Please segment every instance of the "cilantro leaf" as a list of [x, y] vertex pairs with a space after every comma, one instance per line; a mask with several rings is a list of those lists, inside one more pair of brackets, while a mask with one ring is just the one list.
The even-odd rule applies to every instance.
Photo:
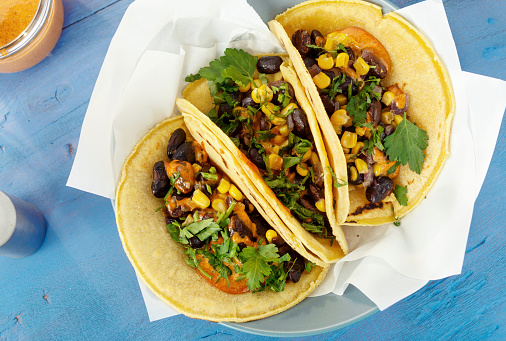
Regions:
[[417, 126], [406, 119], [406, 114], [404, 114], [404, 118], [393, 133], [385, 138], [384, 144], [388, 158], [393, 161], [398, 161], [403, 165], [409, 164], [409, 168], [418, 174], [420, 174], [422, 169], [422, 165], [425, 159], [424, 151], [428, 145], [428, 140], [429, 138], [427, 132]]
[[338, 188], [349, 185], [347, 184], [349, 183], [341, 179], [338, 179], [332, 168], [329, 166], [327, 166], [329, 170], [334, 181], [333, 182], [334, 187], [338, 189]]
[[408, 200], [406, 195], [407, 193], [407, 188], [403, 186], [397, 185], [394, 186], [393, 192], [397, 200], [401, 205], [406, 206], [408, 205]]
[[261, 284], [266, 279], [264, 278], [270, 275], [272, 271], [267, 262], [275, 262], [279, 259], [279, 255], [277, 254], [278, 248], [273, 244], [268, 244], [266, 245], [259, 245], [258, 250], [252, 247], [248, 246], [239, 254], [239, 258], [243, 264], [243, 265], [240, 271], [248, 279], [247, 282], [248, 288], [252, 291], [263, 288]]

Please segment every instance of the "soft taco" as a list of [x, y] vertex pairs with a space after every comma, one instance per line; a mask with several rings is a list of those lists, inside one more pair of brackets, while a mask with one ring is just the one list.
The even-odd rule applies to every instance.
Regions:
[[223, 151], [223, 157], [239, 171], [243, 182], [249, 186], [249, 191], [260, 200], [263, 207], [269, 207], [273, 217], [300, 240], [310, 253], [326, 263], [336, 262], [348, 252], [347, 242], [339, 223], [345, 220], [346, 214], [339, 216], [338, 212], [347, 212], [348, 202], [346, 182], [342, 180], [346, 173], [334, 173], [329, 164], [325, 147], [314, 114], [291, 64], [286, 55], [265, 55], [257, 57], [240, 50], [227, 49], [224, 56], [210, 63], [209, 67], [202, 68], [196, 76], [191, 76], [186, 79], [193, 82], [183, 91], [184, 98], [175, 102], [186, 119], [191, 119], [195, 125], [188, 125], [194, 136], [199, 132], [207, 132], [210, 143]]
[[125, 162], [116, 195], [115, 209], [119, 234], [127, 255], [137, 272], [149, 288], [162, 300], [180, 312], [190, 317], [215, 321], [245, 322], [271, 316], [287, 309], [301, 301], [319, 285], [328, 270], [328, 265], [318, 266], [308, 261], [296, 250], [307, 253], [290, 232], [277, 227], [240, 182], [234, 181], [237, 177], [230, 163], [210, 144], [197, 142], [191, 138], [181, 116], [160, 123], [139, 141]]
[[380, 7], [361, 0], [317, 0], [302, 3], [277, 16], [269, 25], [287, 51], [316, 114], [334, 171], [348, 173], [350, 203], [346, 224], [376, 225], [395, 221], [410, 211], [425, 198], [449, 154], [449, 138], [455, 103], [450, 81], [443, 64], [425, 37], [403, 18], [393, 12], [383, 16]]

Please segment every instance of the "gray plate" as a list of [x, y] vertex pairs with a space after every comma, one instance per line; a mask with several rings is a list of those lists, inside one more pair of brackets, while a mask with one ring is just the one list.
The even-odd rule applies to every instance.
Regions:
[[[377, 306], [356, 288], [350, 285], [342, 296], [332, 294], [306, 299], [294, 307], [284, 312], [268, 318], [245, 323], [221, 323], [221, 324], [236, 330], [258, 335], [290, 337], [314, 335], [324, 333], [343, 328], [359, 321], [373, 314], [379, 310]], [[247, 0], [265, 22], [273, 19], [278, 14], [301, 2], [296, 0], [279, 0], [275, 1], [263, 0]], [[380, 5], [385, 13], [398, 9], [395, 5], [387, 0], [368, 0], [371, 2]]]

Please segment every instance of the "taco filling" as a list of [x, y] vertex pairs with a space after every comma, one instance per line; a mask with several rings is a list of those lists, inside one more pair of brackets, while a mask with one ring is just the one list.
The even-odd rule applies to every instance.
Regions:
[[164, 200], [164, 204], [160, 209], [164, 214], [170, 236], [184, 247], [188, 265], [194, 267], [201, 276], [213, 286], [227, 293], [234, 294], [270, 289], [277, 292], [284, 290], [286, 281], [298, 282], [305, 269], [309, 272], [314, 264], [306, 260], [290, 247], [268, 224], [251, 203], [223, 172], [213, 164], [201, 144], [195, 141], [186, 141], [186, 132], [180, 128], [173, 132], [168, 142], [167, 151], [168, 159], [156, 162], [153, 167], [153, 178], [151, 189], [154, 196]]
[[[243, 64], [251, 66], [239, 76], [231, 73], [224, 78], [222, 71], [217, 78], [212, 72], [219, 60], [210, 63], [210, 67], [202, 68], [196, 76], [192, 75], [186, 78], [189, 82], [201, 77], [207, 79], [209, 88], [215, 102], [207, 115], [234, 143], [256, 168], [267, 186], [274, 192], [277, 198], [300, 222], [307, 231], [320, 237], [330, 239], [330, 245], [335, 238], [327, 216], [324, 189], [324, 169], [318, 153], [306, 114], [296, 101], [292, 85], [284, 79], [280, 70], [283, 60], [280, 56], [253, 56], [241, 50], [232, 50], [240, 55]], [[229, 48], [224, 55], [232, 54]]]
[[389, 197], [392, 193], [399, 204], [407, 206], [407, 188], [394, 183], [402, 165], [408, 164], [411, 170], [420, 175], [424, 163], [428, 137], [427, 132], [416, 126], [416, 122], [412, 122], [406, 113], [409, 105], [409, 95], [397, 84], [386, 87], [382, 82], [390, 70], [390, 59], [388, 53], [378, 40], [364, 30], [356, 27], [349, 27], [323, 36], [318, 30], [296, 30], [292, 36], [292, 43], [299, 53], [319, 93], [323, 106], [338, 137], [346, 158], [350, 190], [365, 189], [365, 197], [371, 205], [394, 199]]

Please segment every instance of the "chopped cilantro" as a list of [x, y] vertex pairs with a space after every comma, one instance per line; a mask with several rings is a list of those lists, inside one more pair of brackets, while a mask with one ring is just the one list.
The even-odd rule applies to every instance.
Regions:
[[397, 185], [394, 186], [393, 192], [397, 200], [401, 205], [406, 206], [408, 205], [408, 200], [406, 195], [407, 193], [407, 188], [403, 186]]

